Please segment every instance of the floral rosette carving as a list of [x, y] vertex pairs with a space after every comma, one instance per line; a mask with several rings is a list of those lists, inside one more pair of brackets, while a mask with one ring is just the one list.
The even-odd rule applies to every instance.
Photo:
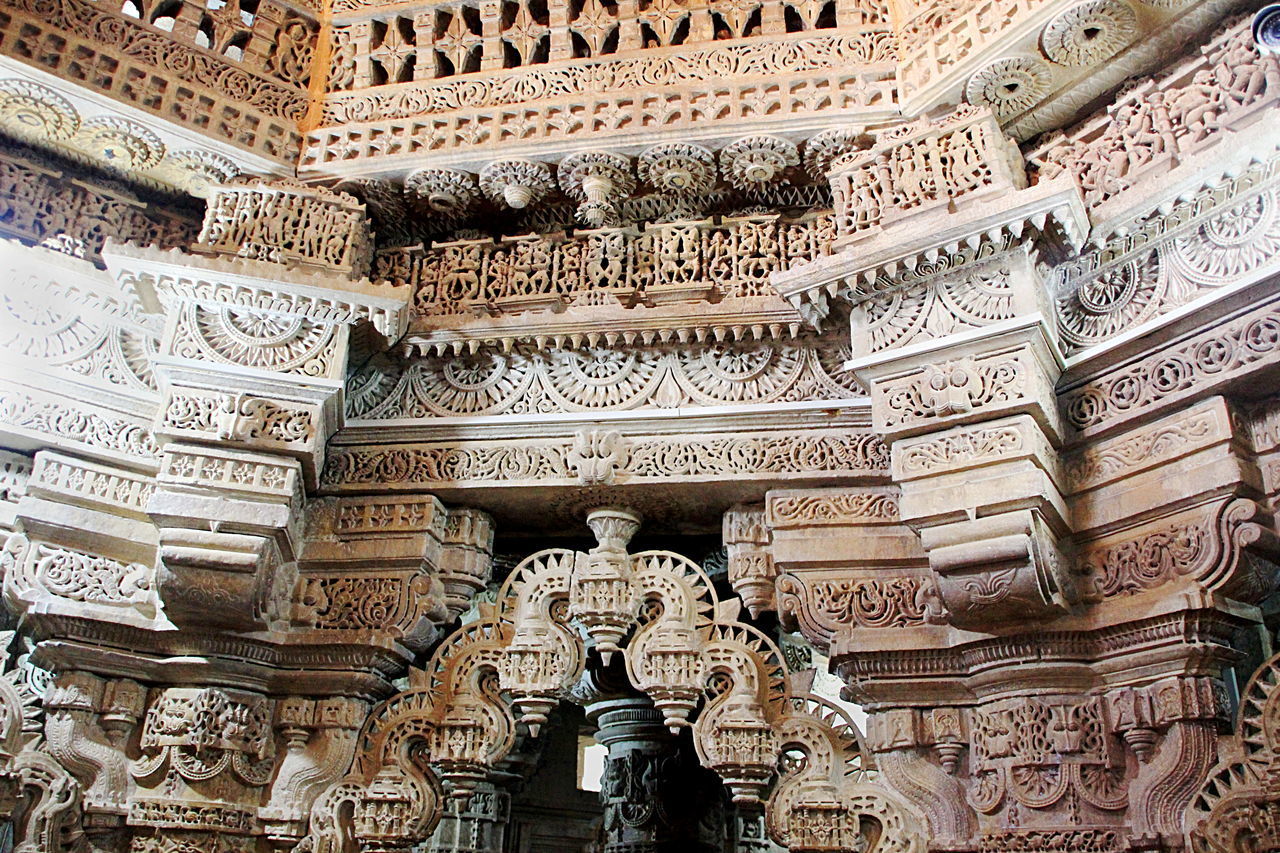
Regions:
[[213, 310], [190, 304], [185, 306], [173, 341], [173, 352], [180, 357], [239, 365], [269, 371], [312, 377], [327, 377], [333, 372], [336, 326], [314, 322], [303, 317], [224, 308]]

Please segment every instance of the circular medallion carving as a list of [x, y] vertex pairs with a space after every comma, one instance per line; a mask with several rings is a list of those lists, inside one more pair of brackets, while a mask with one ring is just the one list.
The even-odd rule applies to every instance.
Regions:
[[975, 73], [970, 79], [966, 87], [966, 97], [971, 104], [990, 107], [999, 120], [1008, 119], [1032, 107], [1049, 94], [1052, 77], [1051, 69], [1042, 61], [1028, 57], [1011, 57], [994, 62]]
[[0, 80], [0, 124], [20, 137], [55, 141], [69, 139], [80, 128], [80, 117], [71, 103], [50, 88], [24, 80]]
[[104, 160], [113, 168], [123, 171], [144, 171], [159, 165], [165, 154], [165, 146], [157, 135], [141, 125], [126, 119], [108, 116], [98, 116], [85, 121], [78, 135], [77, 145], [85, 151]]
[[1103, 269], [1083, 277], [1059, 299], [1060, 328], [1065, 341], [1073, 346], [1084, 347], [1099, 343], [1151, 317], [1161, 304], [1168, 287], [1168, 276], [1156, 250], [1144, 255]]
[[1226, 284], [1266, 263], [1280, 252], [1280, 218], [1277, 214], [1275, 197], [1268, 192], [1243, 201], [1205, 222], [1197, 229], [1174, 240], [1169, 253], [1170, 262], [1178, 272], [1200, 285], [1217, 286]]
[[1075, 67], [1086, 66], [1100, 62], [1112, 56], [1132, 41], [1137, 32], [1136, 16], [1131, 6], [1121, 0], [1089, 0], [1064, 12], [1047, 25], [1042, 36], [1042, 46], [1049, 59], [1060, 64]]

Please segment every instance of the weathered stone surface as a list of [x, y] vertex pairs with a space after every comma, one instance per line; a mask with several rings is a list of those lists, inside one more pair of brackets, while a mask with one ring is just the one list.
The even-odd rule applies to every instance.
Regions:
[[[843, 851], [878, 853], [1237, 853], [1278, 849], [1276, 595], [1280, 592], [1280, 346], [1275, 11], [1225, 19], [1218, 0], [969, 2], [603, 0], [493, 3], [123, 2], [0, 0], [0, 131], [18, 139], [0, 162], [0, 366], [0, 810], [21, 853], [441, 853]], [[607, 751], [599, 799], [577, 788], [572, 749], [594, 737]]]

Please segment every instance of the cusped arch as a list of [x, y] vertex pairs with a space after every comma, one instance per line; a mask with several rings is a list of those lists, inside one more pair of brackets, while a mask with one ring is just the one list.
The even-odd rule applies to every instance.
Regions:
[[482, 606], [479, 619], [460, 628], [442, 643], [424, 669], [411, 671], [410, 688], [376, 706], [362, 730], [351, 772], [319, 801], [303, 851], [349, 853], [342, 839], [354, 839], [361, 849], [406, 849], [428, 837], [448, 796], [464, 797], [515, 748], [519, 726], [536, 738], [551, 709], [561, 700], [580, 702], [589, 654], [620, 653], [631, 685], [649, 695], [671, 729], [691, 727], [699, 763], [717, 773], [739, 806], [763, 807], [771, 836], [794, 851], [859, 849], [881, 853], [917, 853], [925, 848], [916, 828], [925, 825], [903, 800], [875, 780], [872, 758], [856, 726], [842, 710], [820, 697], [794, 692], [783, 654], [766, 635], [738, 620], [739, 602], [720, 602], [709, 579], [695, 562], [668, 551], [626, 552], [639, 521], [625, 510], [611, 509], [592, 514], [599, 544], [588, 553], [549, 548], [522, 560], [501, 587], [495, 604]]

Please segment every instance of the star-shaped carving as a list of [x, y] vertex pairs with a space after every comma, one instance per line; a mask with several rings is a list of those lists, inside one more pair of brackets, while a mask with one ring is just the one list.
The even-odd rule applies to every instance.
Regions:
[[453, 65], [455, 73], [463, 73], [466, 59], [471, 50], [481, 42], [481, 37], [472, 32], [467, 26], [461, 14], [455, 13], [446, 28], [435, 40], [435, 48], [444, 54]]
[[525, 5], [521, 5], [511, 24], [503, 33], [503, 39], [513, 46], [520, 56], [522, 65], [530, 62], [539, 41], [548, 30], [547, 26], [540, 23], [536, 20]]
[[681, 4], [679, 0], [653, 0], [649, 7], [641, 13], [641, 18], [652, 28], [661, 45], [668, 45], [680, 23], [689, 15], [689, 10]]
[[577, 18], [571, 23], [571, 27], [586, 41], [593, 55], [600, 55], [605, 42], [616, 27], [618, 22], [615, 16], [598, 0], [586, 0]]
[[404, 37], [397, 21], [393, 19], [387, 23], [386, 31], [381, 44], [370, 52], [370, 58], [380, 63], [387, 76], [388, 82], [398, 82], [409, 58], [415, 54], [415, 48]]

